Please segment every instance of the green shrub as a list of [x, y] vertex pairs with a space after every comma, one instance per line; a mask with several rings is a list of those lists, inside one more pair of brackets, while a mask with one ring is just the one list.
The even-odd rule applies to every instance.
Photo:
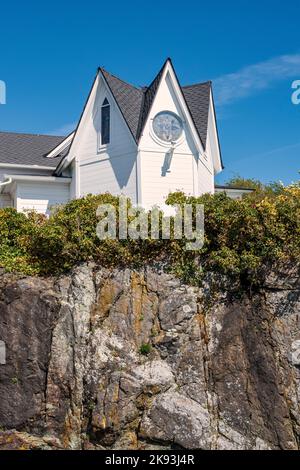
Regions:
[[108, 194], [94, 196], [90, 195], [56, 208], [48, 219], [31, 211], [26, 215], [9, 208], [0, 210], [0, 265], [9, 271], [17, 271], [32, 275], [57, 275], [70, 269], [78, 263], [89, 260], [93, 260], [101, 265], [108, 267], [121, 266], [142, 266], [146, 263], [163, 261], [172, 272], [188, 283], [199, 284], [206, 271], [214, 271], [251, 282], [255, 282], [263, 265], [281, 260], [289, 260], [300, 261], [300, 184], [295, 184], [288, 187], [278, 185], [263, 187], [241, 200], [234, 200], [221, 193], [213, 195], [206, 194], [197, 198], [188, 196], [179, 192], [170, 194], [166, 203], [173, 205], [194, 204], [203, 204], [205, 211], [205, 242], [203, 248], [196, 253], [185, 249], [186, 240], [130, 240], [101, 240], [97, 237], [96, 228], [99, 219], [95, 213], [99, 204], [109, 203], [118, 208], [118, 198]]

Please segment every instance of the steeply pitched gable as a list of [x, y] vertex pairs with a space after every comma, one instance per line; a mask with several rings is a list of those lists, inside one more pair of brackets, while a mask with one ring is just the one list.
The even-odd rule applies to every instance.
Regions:
[[152, 105], [154, 99], [162, 77], [165, 66], [167, 62], [166, 61], [154, 79], [148, 87], [144, 87], [143, 91], [144, 95], [144, 98], [142, 103], [142, 107], [140, 111], [139, 123], [138, 134], [138, 139], [139, 139], [143, 130]]
[[143, 90], [135, 87], [121, 80], [113, 75], [109, 73], [104, 69], [100, 67], [100, 69], [111, 92], [114, 97], [125, 120], [136, 142], [138, 138], [139, 118], [144, 96]]
[[[167, 59], [154, 79], [148, 87], [140, 88], [135, 87], [112, 75], [103, 68], [99, 69], [102, 73], [107, 83], [136, 142], [138, 142], [141, 135], [162, 77], [165, 66], [170, 59]], [[185, 99], [200, 138], [205, 147], [207, 136], [207, 130], [211, 82], [206, 82], [188, 86], [181, 87]]]
[[[165, 67], [169, 61], [175, 74], [174, 68], [170, 59], [168, 58], [154, 79], [148, 87], [139, 88], [127, 83], [108, 72], [102, 67], [98, 69], [105, 81], [136, 143], [138, 144], [159, 86]], [[211, 89], [211, 82], [206, 82], [188, 86], [181, 86], [176, 77], [179, 87], [180, 88], [196, 131], [203, 146], [205, 148], [207, 139], [207, 135]], [[89, 100], [96, 81], [96, 78], [85, 106], [86, 107]], [[73, 139], [72, 143], [77, 135], [78, 125]]]
[[[168, 61], [171, 63], [170, 59], [167, 59], [154, 79], [148, 87], [138, 88], [127, 83], [106, 71], [103, 67], [99, 69], [111, 92], [130, 131], [136, 143], [138, 143], [145, 125], [163, 75], [164, 69]], [[51, 153], [52, 149], [57, 147], [60, 150], [60, 144], [67, 138], [59, 137], [6, 133], [0, 133], [0, 162], [50, 166], [57, 167], [57, 163], [63, 163], [64, 159], [68, 154], [78, 130], [78, 125], [73, 135], [72, 133], [72, 138], [62, 150], [53, 155], [55, 158], [44, 158], [45, 155]], [[211, 82], [206, 82], [188, 86], [180, 86], [195, 127], [202, 143], [206, 147], [210, 100], [211, 94]], [[96, 75], [91, 92], [94, 87], [98, 76]], [[91, 91], [85, 107], [89, 101]]]

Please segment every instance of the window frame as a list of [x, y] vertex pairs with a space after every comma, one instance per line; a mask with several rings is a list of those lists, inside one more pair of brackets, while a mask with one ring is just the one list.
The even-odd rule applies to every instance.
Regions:
[[[101, 149], [105, 148], [110, 145], [111, 141], [111, 106], [107, 98], [108, 97], [105, 97], [102, 104], [100, 108], [100, 133], [99, 146], [98, 144], [99, 149]], [[104, 107], [107, 111], [108, 108], [108, 141], [104, 143], [103, 140], [103, 123], [104, 125], [103, 118], [103, 111]]]

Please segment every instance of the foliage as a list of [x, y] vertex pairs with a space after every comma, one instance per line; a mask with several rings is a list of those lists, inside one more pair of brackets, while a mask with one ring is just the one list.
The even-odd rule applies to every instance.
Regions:
[[222, 193], [213, 196], [205, 195], [198, 198], [186, 197], [181, 193], [169, 195], [169, 201], [173, 204], [176, 200], [182, 203], [203, 203], [205, 208], [205, 243], [200, 255], [202, 267], [206, 270], [212, 270], [222, 273], [240, 277], [255, 281], [261, 267], [267, 263], [274, 263], [280, 260], [300, 260], [300, 184], [294, 184], [286, 188], [281, 185], [270, 185], [245, 197], [241, 200], [234, 200]]
[[205, 242], [203, 248], [197, 252], [185, 250], [186, 240], [130, 240], [101, 240], [97, 237], [96, 228], [99, 218], [95, 213], [99, 204], [109, 203], [118, 208], [118, 198], [108, 194], [94, 196], [90, 195], [70, 202], [64, 206], [56, 207], [49, 218], [32, 212], [25, 215], [10, 208], [0, 209], [0, 265], [8, 271], [16, 271], [32, 275], [56, 275], [66, 271], [82, 261], [93, 260], [100, 264], [108, 267], [121, 266], [140, 266], [148, 262], [163, 262], [178, 276], [188, 283], [198, 284], [206, 271], [214, 271], [251, 282], [255, 282], [263, 265], [281, 260], [300, 260], [300, 185], [296, 183], [290, 186], [275, 185], [263, 186], [241, 200], [232, 200], [223, 193], [212, 195], [206, 194], [198, 198], [187, 196], [179, 192], [170, 194], [166, 202], [171, 205], [203, 204], [205, 212]]
[[262, 190], [264, 187], [262, 183], [259, 180], [247, 178], [244, 178], [238, 175], [226, 181], [226, 185], [227, 185], [234, 188], [242, 188], [258, 190]]
[[143, 343], [140, 347], [140, 352], [142, 355], [146, 355], [150, 354], [151, 350], [151, 344], [147, 343]]
[[[251, 189], [255, 190], [254, 197], [256, 199], [259, 197], [263, 198], [267, 196], [272, 197], [280, 194], [285, 188], [282, 182], [278, 181], [269, 183], [268, 184], [264, 184], [258, 180], [249, 178], [244, 178], [238, 175], [226, 181], [226, 185], [235, 188], [240, 188]], [[247, 197], [250, 195], [248, 194], [243, 197]]]

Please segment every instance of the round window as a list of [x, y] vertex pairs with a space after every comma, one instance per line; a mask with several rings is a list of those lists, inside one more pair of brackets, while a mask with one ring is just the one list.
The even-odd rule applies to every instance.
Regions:
[[173, 113], [168, 111], [164, 111], [159, 113], [154, 117], [153, 122], [153, 130], [157, 137], [166, 142], [174, 142], [178, 140], [182, 134], [183, 128], [182, 119], [181, 121], [180, 117]]

